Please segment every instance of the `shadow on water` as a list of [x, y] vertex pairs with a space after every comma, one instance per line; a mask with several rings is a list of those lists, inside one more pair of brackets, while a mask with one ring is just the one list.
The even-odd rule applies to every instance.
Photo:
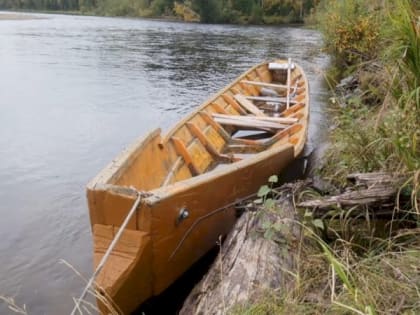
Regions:
[[211, 250], [197, 262], [175, 282], [159, 296], [152, 298], [147, 301], [132, 314], [135, 315], [160, 315], [164, 314], [169, 315], [178, 313], [182, 306], [184, 301], [197, 283], [199, 282], [209, 269], [217, 256], [220, 248], [216, 246]]

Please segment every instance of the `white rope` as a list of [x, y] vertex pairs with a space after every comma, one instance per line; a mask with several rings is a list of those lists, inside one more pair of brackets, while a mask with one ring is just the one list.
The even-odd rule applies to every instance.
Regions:
[[121, 236], [124, 230], [125, 229], [134, 213], [135, 213], [138, 206], [141, 201], [142, 194], [139, 192], [137, 192], [138, 195], [136, 200], [118, 231], [111, 243], [95, 270], [93, 274], [89, 280], [80, 297], [76, 301], [75, 305], [70, 315], [75, 315], [77, 309], [81, 315], [82, 313], [80, 307], [80, 302], [83, 300], [92, 284], [99, 273], [102, 269], [111, 253]]

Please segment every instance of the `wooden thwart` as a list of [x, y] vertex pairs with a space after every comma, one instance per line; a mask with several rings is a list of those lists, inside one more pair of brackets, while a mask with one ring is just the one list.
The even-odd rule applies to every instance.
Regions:
[[[287, 98], [281, 97], [276, 97], [258, 96], [247, 96], [245, 97], [247, 100], [256, 101], [270, 102], [277, 103], [285, 103], [287, 102]], [[294, 100], [290, 100], [289, 102], [294, 104], [295, 103], [298, 101]]]
[[214, 117], [215, 121], [221, 124], [225, 125], [229, 125], [242, 127], [246, 127], [260, 129], [283, 129], [287, 127], [288, 125], [276, 123], [277, 122], [273, 122], [261, 120], [256, 120], [251, 118], [247, 120], [247, 116], [227, 115], [226, 116], [228, 117]]
[[276, 89], [277, 88], [282, 89], [286, 89], [288, 85], [278, 84], [271, 83], [256, 81], [242, 80], [241, 82], [246, 84], [258, 86], [272, 88]]
[[212, 114], [213, 117], [231, 119], [235, 119], [249, 121], [260, 121], [273, 122], [281, 124], [292, 124], [298, 122], [298, 119], [294, 118], [284, 117], [279, 117], [259, 116], [247, 116], [235, 115], [231, 115], [217, 114], [216, 113]]
[[258, 147], [267, 148], [284, 137], [286, 136], [290, 136], [298, 132], [303, 128], [302, 124], [294, 124], [285, 129], [280, 130], [276, 134], [271, 137], [267, 139], [261, 140], [253, 140], [237, 138], [236, 139], [232, 139], [231, 143], [234, 144], [246, 144], [252, 146]]

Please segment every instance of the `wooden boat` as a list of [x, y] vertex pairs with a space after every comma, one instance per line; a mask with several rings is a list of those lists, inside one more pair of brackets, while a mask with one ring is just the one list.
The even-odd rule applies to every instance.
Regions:
[[[286, 60], [277, 60], [271, 64], [267, 62], [254, 66], [176, 125], [163, 137], [159, 128], [133, 144], [95, 177], [87, 186], [87, 193], [94, 244], [94, 265], [98, 265], [133, 204], [137, 201], [135, 214], [130, 220], [96, 280], [97, 287], [114, 301], [124, 314], [129, 313], [147, 299], [161, 293], [194, 263], [214, 246], [221, 235], [226, 235], [236, 220], [234, 204], [256, 192], [272, 174], [277, 174], [302, 152], [306, 138], [308, 123], [309, 92], [307, 79], [301, 67]], [[100, 307], [104, 313], [104, 305], [100, 302]]]

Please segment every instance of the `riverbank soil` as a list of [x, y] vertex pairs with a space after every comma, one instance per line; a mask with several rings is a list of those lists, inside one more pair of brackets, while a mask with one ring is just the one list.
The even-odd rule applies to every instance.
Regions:
[[35, 15], [18, 13], [4, 12], [0, 12], [0, 20], [27, 20], [40, 19], [44, 19], [44, 17], [40, 17]]

